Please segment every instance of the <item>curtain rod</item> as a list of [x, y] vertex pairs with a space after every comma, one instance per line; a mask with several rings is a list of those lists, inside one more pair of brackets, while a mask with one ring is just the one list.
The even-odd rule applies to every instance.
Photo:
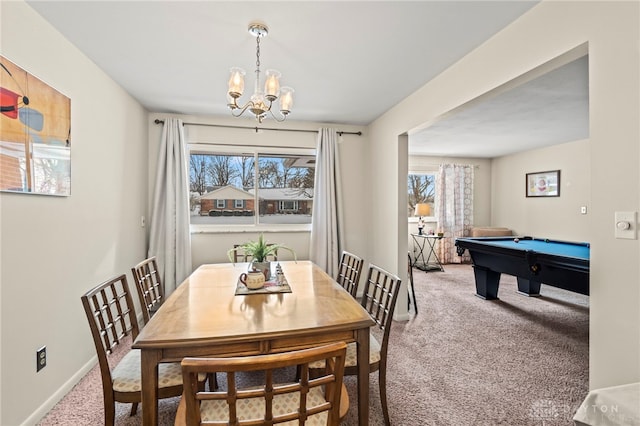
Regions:
[[[295, 129], [289, 129], [285, 128], [281, 129], [277, 128], [253, 127], [245, 126], [223, 125], [216, 124], [194, 123], [186, 123], [186, 122], [182, 125], [200, 126], [217, 127], [227, 128], [244, 129], [248, 129], [255, 130], [256, 134], [260, 130], [281, 131], [298, 132], [313, 133], [317, 133], [317, 130]], [[362, 132], [337, 131], [337, 134], [341, 136], [344, 134], [361, 136]], [[164, 120], [156, 119], [154, 121], [155, 124], [164, 124]]]

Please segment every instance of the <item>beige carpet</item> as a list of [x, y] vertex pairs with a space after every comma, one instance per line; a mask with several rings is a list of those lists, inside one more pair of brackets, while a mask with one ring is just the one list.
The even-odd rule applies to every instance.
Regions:
[[[471, 425], [475, 426], [512, 425], [543, 426], [572, 425], [572, 416], [588, 392], [588, 297], [568, 292], [543, 285], [541, 298], [529, 298], [516, 293], [515, 278], [503, 274], [498, 301], [485, 301], [475, 296], [473, 273], [470, 265], [445, 265], [445, 272], [425, 272], [414, 270], [415, 286], [419, 312], [407, 322], [395, 322], [391, 333], [388, 375], [388, 394], [391, 420], [394, 425]], [[40, 425], [98, 425], [103, 423], [101, 386], [99, 372], [94, 369], [41, 421]], [[370, 422], [371, 426], [383, 424], [378, 393], [377, 372], [371, 375], [371, 405]], [[346, 380], [352, 405], [343, 424], [348, 426], [357, 425], [356, 379], [350, 376]], [[177, 402], [175, 398], [159, 402], [160, 425], [172, 425]], [[140, 409], [135, 417], [128, 417], [129, 405], [118, 404], [116, 424], [121, 425], [141, 425]]]

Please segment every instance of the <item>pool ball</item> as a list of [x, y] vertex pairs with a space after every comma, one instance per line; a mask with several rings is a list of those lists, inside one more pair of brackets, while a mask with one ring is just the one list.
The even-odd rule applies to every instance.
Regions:
[[519, 241], [519, 238], [515, 238], [514, 241], [515, 243], [519, 243], [520, 239]]

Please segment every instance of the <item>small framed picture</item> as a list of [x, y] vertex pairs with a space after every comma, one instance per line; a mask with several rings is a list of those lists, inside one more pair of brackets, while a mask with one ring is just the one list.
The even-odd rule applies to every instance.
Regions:
[[526, 197], [556, 197], [560, 196], [560, 170], [552, 170], [554, 171], [549, 171], [530, 173], [526, 173]]

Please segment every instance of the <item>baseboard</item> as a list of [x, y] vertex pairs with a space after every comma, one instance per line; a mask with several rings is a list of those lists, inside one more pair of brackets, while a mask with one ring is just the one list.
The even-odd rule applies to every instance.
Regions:
[[35, 411], [23, 422], [21, 426], [29, 426], [38, 424], [61, 399], [98, 363], [97, 356], [94, 356], [55, 392]]
[[394, 320], [399, 321], [408, 321], [410, 318], [410, 316], [408, 312], [401, 314], [395, 314], [394, 316]]

